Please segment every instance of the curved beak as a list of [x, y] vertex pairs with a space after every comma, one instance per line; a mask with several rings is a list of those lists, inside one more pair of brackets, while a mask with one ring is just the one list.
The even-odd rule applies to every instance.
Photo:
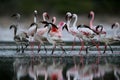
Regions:
[[47, 13], [46, 16], [48, 19], [49, 21], [49, 15]]
[[65, 18], [66, 22], [68, 18], [68, 15], [66, 15]]
[[89, 12], [88, 17], [90, 20], [92, 17], [92, 16]]
[[97, 32], [99, 28], [101, 28], [100, 31], [101, 33], [103, 30], [103, 25], [99, 25], [96, 27], [96, 30]]
[[116, 23], [112, 24], [111, 29], [113, 29], [115, 25], [115, 24]]

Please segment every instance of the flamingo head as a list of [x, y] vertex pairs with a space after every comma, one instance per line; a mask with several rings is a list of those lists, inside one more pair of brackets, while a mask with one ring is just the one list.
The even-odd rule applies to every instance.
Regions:
[[103, 30], [103, 25], [98, 25], [96, 28], [97, 33], [98, 32], [102, 32]]
[[72, 17], [75, 18], [77, 17], [77, 14], [72, 14]]
[[56, 23], [56, 19], [55, 15], [52, 19], [52, 23], [55, 24]]
[[15, 18], [19, 20], [21, 15], [18, 13], [16, 13], [11, 16], [11, 17]]
[[119, 27], [119, 23], [117, 22], [113, 24], [112, 24], [111, 28], [113, 29], [115, 27]]
[[67, 12], [65, 18], [66, 21], [72, 18], [72, 14], [69, 12]]
[[37, 10], [34, 10], [34, 14], [36, 17], [38, 13]]
[[92, 11], [91, 10], [89, 14], [88, 15], [89, 20], [90, 19], [94, 16], [94, 12]]
[[45, 12], [44, 11], [43, 16], [47, 17], [48, 21], [49, 20], [49, 16], [47, 12]]

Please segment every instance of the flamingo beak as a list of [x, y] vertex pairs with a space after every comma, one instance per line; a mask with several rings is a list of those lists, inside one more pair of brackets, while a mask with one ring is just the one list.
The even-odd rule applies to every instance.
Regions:
[[100, 32], [102, 32], [103, 28], [103, 25], [99, 25], [96, 27], [96, 31], [98, 31], [98, 28], [102, 27], [101, 28]]
[[10, 30], [12, 28], [12, 24], [9, 28]]
[[112, 24], [111, 29], [113, 29], [115, 25], [115, 24], [116, 23]]
[[92, 17], [92, 16], [89, 12], [88, 17], [90, 20]]
[[66, 22], [68, 18], [68, 15], [66, 15], [65, 18]]
[[46, 16], [48, 19], [49, 21], [49, 15], [47, 13]]
[[62, 29], [63, 31], [64, 27], [68, 32], [68, 29], [67, 24], [65, 24]]

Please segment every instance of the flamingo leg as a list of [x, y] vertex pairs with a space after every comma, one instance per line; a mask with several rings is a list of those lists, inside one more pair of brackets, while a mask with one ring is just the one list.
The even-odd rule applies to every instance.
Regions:
[[45, 45], [43, 45], [44, 47], [45, 52], [47, 53], [47, 47], [46, 49]]
[[95, 44], [95, 45], [97, 49], [99, 54], [102, 53], [100, 51], [99, 44], [96, 44], [94, 40], [92, 40], [93, 44]]
[[112, 53], [113, 55], [113, 50], [111, 46], [110, 45], [109, 43], [108, 46], [109, 46]]
[[24, 51], [23, 44], [21, 44], [22, 53], [24, 53]]
[[51, 55], [52, 54], [53, 54], [56, 47], [56, 45], [54, 45], [52, 51]]
[[99, 52], [98, 57], [96, 61], [96, 64], [99, 64], [100, 60], [100, 52], [101, 54], [99, 46], [99, 41], [97, 45], [93, 39], [92, 41], [96, 46], [97, 50], [98, 48], [98, 54]]
[[60, 47], [65, 54], [67, 54], [64, 48], [60, 45]]
[[74, 40], [72, 45], [71, 52], [73, 50], [75, 45], [76, 37], [74, 37]]
[[20, 47], [21, 46], [17, 45], [16, 52], [20, 52]]
[[80, 62], [83, 68], [84, 65], [84, 62], [82, 54], [80, 57]]
[[81, 47], [79, 53], [79, 55], [84, 48], [84, 41], [80, 39], [81, 43]]
[[88, 54], [88, 49], [89, 47], [87, 45], [86, 50], [86, 54]]
[[38, 47], [38, 54], [40, 52], [41, 48], [41, 44], [39, 44]]
[[107, 46], [105, 43], [103, 55], [106, 51], [107, 47]]

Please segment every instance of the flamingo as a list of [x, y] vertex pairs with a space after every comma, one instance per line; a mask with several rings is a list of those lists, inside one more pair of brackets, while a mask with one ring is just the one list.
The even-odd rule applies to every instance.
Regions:
[[[99, 39], [101, 43], [102, 42], [105, 43], [105, 48], [103, 52], [104, 54], [106, 51], [108, 45], [111, 51], [112, 54], [113, 52], [113, 50], [111, 46], [109, 45], [119, 41], [119, 37], [118, 37], [117, 33], [119, 29], [118, 30], [119, 26], [115, 31], [114, 29], [113, 37], [108, 37], [106, 38], [105, 36]], [[113, 29], [116, 25], [116, 27], [120, 25], [116, 22], [117, 23], [112, 24], [111, 28]]]
[[[40, 45], [43, 45], [46, 52], [47, 54], [47, 50], [45, 46], [44, 41], [47, 41], [47, 39], [42, 35], [46, 32], [47, 28], [40, 28], [42, 29], [38, 28], [38, 24], [37, 23], [33, 23], [32, 25], [33, 26], [31, 27], [36, 26], [36, 28], [33, 38], [33, 40], [39, 42], [38, 49], [38, 54], [40, 51]], [[41, 31], [41, 32], [40, 33], [40, 31]]]
[[[37, 19], [36, 20], [37, 10], [35, 10], [34, 13], [34, 23], [31, 24], [29, 30], [28, 29], [28, 34], [33, 37], [32, 40], [34, 40], [38, 42], [39, 42], [38, 49], [38, 54], [40, 52], [40, 48], [41, 46], [39, 45], [43, 44], [44, 46], [44, 48], [47, 54], [47, 51], [43, 41], [48, 40], [43, 36], [48, 29], [47, 27], [43, 28], [38, 28]], [[44, 11], [43, 16], [43, 21], [47, 21], [46, 20], [47, 17], [49, 20], [49, 17], [46, 11], [45, 13]]]
[[[20, 46], [21, 44], [22, 52], [23, 54], [24, 50], [29, 44], [29, 41], [26, 39], [29, 38], [26, 32], [24, 32], [17, 34], [17, 25], [11, 25], [10, 28], [11, 30], [13, 27], [14, 31], [14, 40], [17, 45], [17, 49], [16, 49], [18, 53], [20, 50]], [[24, 49], [23, 46], [24, 44], [26, 47]]]
[[116, 29], [114, 31], [114, 36], [113, 36], [115, 40], [120, 40], [119, 32], [120, 30], [120, 26], [118, 22], [114, 22], [116, 23], [112, 24], [111, 28], [114, 29], [115, 26]]
[[[16, 13], [11, 16], [12, 18], [15, 18], [16, 24], [15, 25], [14, 24], [10, 26], [10, 29], [14, 28], [14, 39], [18, 47], [17, 47], [17, 52], [19, 52], [20, 51], [20, 46], [19, 45], [21, 45], [22, 48], [22, 53], [23, 53], [25, 48], [27, 48], [28, 45], [29, 45], [29, 42], [27, 38], [28, 38], [28, 35], [27, 35], [26, 31], [20, 31], [20, 24], [19, 21], [20, 21], [21, 15], [19, 13]], [[23, 48], [24, 45], [27, 47]], [[18, 39], [20, 37], [20, 39]], [[19, 36], [19, 37], [18, 36]]]
[[62, 50], [62, 51], [66, 53], [62, 46], [64, 42], [63, 41], [61, 38], [61, 29], [63, 28], [60, 28], [66, 24], [62, 22], [59, 27], [59, 29], [55, 24], [44, 21], [40, 22], [49, 26], [47, 26], [49, 29], [47, 33], [47, 39], [49, 43], [53, 44], [52, 54], [51, 52], [52, 55], [56, 47], [56, 45], [59, 45]]
[[[72, 17], [75, 18], [74, 22], [71, 28], [69, 28], [70, 21], [68, 24], [68, 31], [73, 35], [76, 37], [78, 37], [82, 43], [82, 47], [81, 47], [80, 51], [84, 48], [84, 45], [83, 40], [87, 40], [87, 41], [91, 39], [96, 35], [94, 34], [96, 34], [98, 33], [88, 27], [84, 25], [82, 25], [76, 26], [77, 19], [77, 17], [78, 19], [77, 14], [73, 14]], [[81, 52], [79, 52], [79, 53], [80, 53]]]
[[[93, 26], [93, 21], [94, 21], [95, 13], [93, 11], [90, 11], [89, 15], [88, 15], [88, 18], [90, 18], [89, 27], [95, 31], [96, 31], [96, 27], [99, 26], [98, 24], [97, 26]], [[101, 32], [99, 32], [99, 35], [105, 34], [106, 35], [106, 30], [103, 28]], [[101, 26], [101, 25], [100, 25]]]

